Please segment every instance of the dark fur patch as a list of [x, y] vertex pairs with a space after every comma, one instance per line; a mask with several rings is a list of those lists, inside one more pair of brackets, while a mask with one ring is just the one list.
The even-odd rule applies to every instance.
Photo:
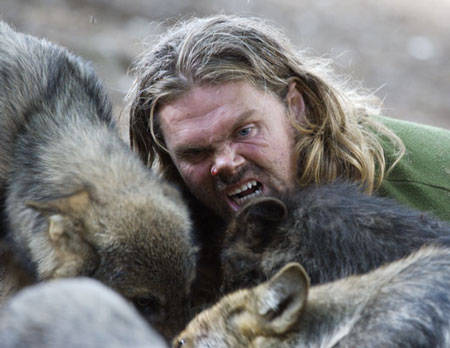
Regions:
[[296, 192], [282, 199], [288, 210], [288, 217], [278, 223], [274, 223], [273, 219], [263, 216], [249, 220], [239, 216], [233, 221], [225, 234], [224, 248], [222, 254], [223, 274], [223, 291], [228, 292], [240, 287], [252, 286], [270, 277], [288, 262], [299, 262], [304, 266], [311, 279], [312, 284], [322, 283], [355, 274], [361, 274], [387, 263], [402, 258], [426, 244], [439, 244], [450, 245], [450, 225], [427, 214], [400, 205], [391, 199], [365, 195], [356, 185], [340, 181], [333, 184], [307, 188]]

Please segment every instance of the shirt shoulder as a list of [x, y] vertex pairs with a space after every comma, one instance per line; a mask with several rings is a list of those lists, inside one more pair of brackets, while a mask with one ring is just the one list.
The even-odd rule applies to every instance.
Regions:
[[[376, 118], [393, 132], [403, 141], [406, 151], [404, 156], [386, 176], [377, 194], [395, 198], [401, 202], [421, 210], [428, 211], [441, 218], [450, 221], [450, 131], [446, 129], [378, 116]], [[395, 150], [393, 144], [388, 141], [381, 139], [388, 167], [395, 161]]]

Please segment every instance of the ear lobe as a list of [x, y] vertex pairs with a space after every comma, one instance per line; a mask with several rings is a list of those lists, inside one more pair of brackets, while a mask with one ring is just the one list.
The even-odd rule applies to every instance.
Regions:
[[262, 197], [253, 200], [243, 207], [241, 211], [238, 216], [239, 219], [243, 219], [247, 222], [252, 221], [261, 221], [278, 222], [283, 220], [287, 215], [287, 208], [285, 204], [280, 200], [276, 198], [270, 197]]
[[297, 84], [293, 78], [288, 85], [288, 91], [286, 97], [286, 101], [290, 114], [294, 116], [297, 121], [301, 121], [303, 119], [305, 110], [305, 105], [303, 97], [299, 90], [297, 88]]
[[40, 212], [41, 213], [46, 215], [51, 214], [58, 214], [74, 216], [79, 216], [85, 212], [89, 205], [90, 201], [89, 193], [85, 190], [83, 190], [73, 194], [55, 199], [46, 201], [29, 201], [25, 202], [25, 205]]
[[298, 320], [306, 303], [309, 286], [309, 278], [301, 265], [297, 263], [290, 263], [284, 267], [272, 278], [254, 289], [257, 303], [257, 314], [261, 319], [267, 329], [278, 334], [282, 334], [291, 328]]

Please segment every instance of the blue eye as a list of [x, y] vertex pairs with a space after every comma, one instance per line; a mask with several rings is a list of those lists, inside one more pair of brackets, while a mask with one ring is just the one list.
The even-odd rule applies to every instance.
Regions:
[[252, 129], [252, 127], [247, 127], [240, 129], [238, 132], [239, 136], [244, 136], [244, 137], [249, 135]]

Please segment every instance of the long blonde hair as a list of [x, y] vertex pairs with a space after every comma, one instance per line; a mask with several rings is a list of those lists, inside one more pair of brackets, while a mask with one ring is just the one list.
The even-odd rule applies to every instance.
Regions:
[[297, 131], [295, 150], [298, 157], [298, 182], [300, 186], [329, 182], [341, 177], [360, 182], [369, 194], [380, 185], [387, 169], [383, 148], [380, 142], [380, 135], [392, 142], [398, 151], [397, 162], [405, 150], [400, 139], [382, 124], [369, 117], [380, 113], [378, 99], [347, 86], [347, 82], [337, 78], [330, 69], [330, 62], [323, 59], [307, 57], [305, 53], [294, 49], [281, 32], [261, 19], [220, 15], [202, 19], [197, 18], [177, 24], [155, 46], [144, 53], [133, 69], [136, 78], [128, 97], [130, 101], [130, 138], [131, 146], [148, 166], [158, 164], [163, 176], [172, 181], [182, 181], [165, 147], [157, 116], [159, 107], [174, 100], [195, 86], [221, 84], [233, 81], [247, 81], [259, 89], [272, 91], [284, 104], [289, 82], [294, 79], [297, 87], [304, 99], [306, 108], [306, 122], [301, 124], [289, 115], [291, 123]]

